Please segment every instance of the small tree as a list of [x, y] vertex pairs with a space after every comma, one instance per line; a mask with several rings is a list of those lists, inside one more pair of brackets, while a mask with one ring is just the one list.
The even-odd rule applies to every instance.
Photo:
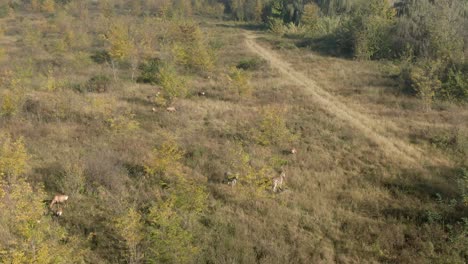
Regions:
[[128, 252], [128, 264], [135, 264], [140, 263], [140, 261], [143, 257], [140, 247], [142, 241], [144, 237], [143, 226], [143, 222], [141, 216], [136, 209], [132, 207], [125, 213], [121, 216], [116, 219], [115, 223], [115, 227], [117, 231], [122, 238], [127, 248]]
[[117, 68], [116, 70], [117, 65], [116, 64], [129, 58], [132, 53], [134, 49], [134, 45], [133, 40], [130, 34], [128, 25], [123, 22], [117, 21], [113, 21], [110, 25], [108, 30], [105, 35], [109, 50], [109, 54], [111, 58], [111, 65], [113, 70], [114, 76], [115, 81], [117, 77], [116, 74]]

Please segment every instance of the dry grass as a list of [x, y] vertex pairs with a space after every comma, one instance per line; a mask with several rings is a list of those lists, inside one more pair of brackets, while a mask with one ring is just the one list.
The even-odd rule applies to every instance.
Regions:
[[[150, 206], [164, 198], [174, 180], [159, 176], [152, 182], [147, 180], [143, 167], [148, 154], [169, 139], [174, 140], [184, 151], [180, 169], [189, 180], [194, 179], [208, 191], [207, 208], [192, 221], [188, 216], [185, 228], [194, 234], [200, 253], [191, 262], [198, 263], [415, 263], [443, 262], [460, 263], [468, 257], [462, 246], [466, 239], [455, 236], [464, 228], [458, 222], [466, 211], [466, 206], [448, 207], [450, 199], [458, 199], [453, 170], [466, 159], [449, 142], [455, 130], [461, 141], [466, 135], [467, 107], [450, 105], [422, 113], [418, 100], [399, 94], [393, 80], [378, 70], [385, 65], [372, 62], [361, 62], [322, 56], [305, 49], [284, 49], [272, 51], [269, 44], [245, 37], [245, 33], [234, 24], [226, 25], [208, 20], [201, 24], [217, 54], [216, 70], [201, 74], [190, 73], [189, 95], [168, 103], [178, 110], [170, 113], [150, 99], [161, 89], [156, 86], [131, 82], [127, 68], [120, 69], [119, 76], [104, 93], [78, 92], [73, 84], [83, 84], [97, 74], [113, 75], [109, 67], [84, 60], [86, 67], [75, 67], [73, 57], [60, 59], [66, 67], [56, 73], [56, 79], [70, 82], [51, 92], [35, 81], [39, 76], [25, 77], [26, 98], [16, 117], [0, 117], [0, 129], [16, 137], [23, 136], [31, 157], [28, 180], [43, 185], [48, 193], [65, 192], [74, 194], [66, 213], [59, 223], [81, 239], [82, 246], [90, 251], [88, 261], [94, 263], [120, 263], [124, 253], [112, 227], [106, 223], [132, 204], [145, 214]], [[275, 195], [269, 189], [256, 193], [242, 181], [235, 189], [223, 183], [224, 173], [231, 168], [238, 147], [250, 156], [247, 165], [255, 169], [267, 168], [267, 179], [277, 176], [278, 163], [284, 164], [287, 175], [285, 191]], [[258, 143], [253, 135], [266, 110], [272, 107], [283, 109], [285, 123], [294, 140], [267, 145]], [[243, 97], [233, 93], [227, 75], [241, 60], [263, 57], [268, 63], [250, 71], [252, 95]], [[13, 65], [27, 65], [24, 43], [18, 44], [18, 28], [9, 17], [6, 39], [2, 39]], [[45, 59], [58, 60], [42, 50], [32, 54], [34, 75], [44, 74]], [[89, 58], [99, 45], [80, 48]], [[101, 25], [93, 25], [89, 38], [94, 38]], [[442, 216], [442, 220], [430, 221], [430, 214]], [[286, 152], [293, 146], [299, 151], [294, 156]], [[10, 69], [10, 63], [2, 62], [0, 70]], [[447, 135], [445, 140], [433, 141], [439, 135]], [[40, 22], [37, 16], [25, 18]], [[437, 202], [437, 193], [443, 198]]]

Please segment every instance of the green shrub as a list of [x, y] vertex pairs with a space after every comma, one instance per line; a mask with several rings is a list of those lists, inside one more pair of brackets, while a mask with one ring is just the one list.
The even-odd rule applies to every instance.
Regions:
[[258, 124], [257, 128], [253, 132], [253, 137], [258, 144], [266, 146], [272, 145], [283, 146], [287, 146], [297, 138], [291, 133], [286, 124], [286, 120], [284, 116], [284, 112], [282, 109], [274, 107], [265, 107], [262, 112], [261, 119]]
[[460, 192], [461, 198], [461, 202], [466, 206], [468, 206], [468, 168], [461, 167], [459, 170], [457, 182], [458, 188]]
[[333, 17], [323, 16], [325, 17], [320, 17], [316, 22], [311, 28], [309, 32], [313, 37], [317, 37], [328, 36], [334, 35], [342, 24], [342, 20], [340, 16]]
[[236, 68], [244, 70], [258, 70], [267, 63], [266, 62], [266, 61], [262, 59], [258, 58], [252, 58], [248, 59], [244, 59], [239, 62], [236, 66]]
[[424, 62], [417, 65], [408, 65], [404, 67], [400, 75], [401, 83], [405, 92], [416, 95], [423, 100], [426, 107], [429, 107], [437, 93], [440, 91], [442, 84], [439, 79], [440, 63], [434, 62], [428, 61], [430, 62]]
[[355, 7], [348, 18], [343, 21], [342, 26], [337, 33], [337, 37], [341, 50], [345, 53], [351, 53], [355, 57], [359, 59], [373, 59], [387, 57], [391, 54], [391, 41], [390, 34], [394, 24], [395, 10], [389, 7], [387, 1], [379, 0], [372, 0], [361, 4]]
[[186, 82], [184, 78], [179, 74], [173, 66], [163, 62], [158, 59], [151, 59], [142, 63], [139, 67], [141, 72], [139, 77], [137, 78], [137, 82], [147, 83], [155, 85], [160, 85], [162, 89], [163, 94], [166, 98], [171, 99], [178, 97], [184, 97], [187, 93]]
[[157, 75], [162, 64], [161, 60], [157, 58], [153, 58], [145, 61], [140, 64], [139, 68], [140, 72], [140, 76], [137, 78], [137, 82], [142, 83], [157, 84], [158, 80]]
[[106, 63], [110, 63], [111, 59], [111, 57], [108, 51], [102, 50], [98, 51], [96, 51], [92, 56], [91, 54], [91, 59], [96, 63], [101, 64]]
[[284, 23], [282, 19], [274, 18], [269, 18], [268, 21], [268, 29], [273, 33], [280, 36], [284, 34], [287, 30], [287, 28]]
[[231, 67], [229, 74], [230, 82], [230, 89], [234, 90], [240, 96], [247, 96], [251, 95], [253, 88], [250, 84], [250, 75], [243, 70], [235, 67]]
[[175, 37], [176, 42], [172, 46], [172, 53], [175, 58], [177, 63], [193, 71], [201, 71], [203, 72], [212, 70], [214, 66], [215, 56], [205, 39], [204, 35], [200, 27], [194, 23], [183, 23], [178, 25], [177, 33]]
[[468, 65], [463, 68], [449, 67], [448, 69], [447, 76], [443, 82], [441, 92], [441, 96], [442, 98], [454, 101], [468, 101]]

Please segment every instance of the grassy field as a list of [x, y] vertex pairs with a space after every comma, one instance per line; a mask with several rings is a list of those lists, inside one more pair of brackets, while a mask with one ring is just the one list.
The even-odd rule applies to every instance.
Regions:
[[[70, 196], [61, 217], [40, 216], [51, 220], [51, 228], [62, 228], [64, 234], [59, 244], [73, 250], [76, 259], [53, 260], [36, 263], [464, 263], [468, 260], [468, 208], [463, 196], [468, 192], [468, 108], [463, 104], [436, 103], [428, 111], [417, 98], [402, 93], [394, 74], [396, 65], [388, 62], [365, 62], [325, 55], [303, 46], [297, 38], [280, 37], [244, 24], [198, 17], [189, 23], [160, 20], [148, 21], [130, 14], [116, 12], [107, 18], [100, 15], [107, 9], [96, 4], [77, 5], [51, 15], [21, 10], [2, 19], [0, 74], [1, 133], [15, 139], [22, 138], [29, 157], [23, 177], [35, 190], [43, 188], [48, 198], [60, 192]], [[129, 59], [119, 64], [98, 63], [97, 54], [108, 47], [103, 37], [112, 19], [136, 25], [137, 31], [154, 33], [136, 35], [151, 44], [149, 54], [166, 62], [178, 59], [175, 46], [183, 48], [185, 28], [200, 27], [204, 45], [214, 54], [213, 65], [208, 70], [195, 70], [175, 64], [177, 74], [186, 90], [183, 95], [171, 97], [163, 85], [137, 82], [135, 76], [141, 76], [142, 68], [131, 66], [144, 61]], [[9, 264], [8, 252], [18, 244], [13, 231], [0, 232], [0, 258]], [[118, 219], [130, 209], [134, 208], [140, 219], [133, 229], [123, 231]], [[272, 179], [282, 171], [287, 173], [282, 192], [272, 193]], [[224, 182], [226, 171], [239, 175], [238, 185], [231, 186]], [[1, 227], [12, 226], [5, 213], [0, 213]], [[4, 205], [9, 200], [1, 195]]]

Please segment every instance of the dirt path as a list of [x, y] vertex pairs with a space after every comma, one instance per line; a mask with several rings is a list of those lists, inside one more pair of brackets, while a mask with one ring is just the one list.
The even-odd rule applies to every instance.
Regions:
[[[400, 162], [402, 162], [409, 166], [420, 166], [422, 162], [427, 161], [428, 157], [424, 157], [421, 150], [393, 136], [386, 132], [386, 128], [389, 124], [387, 120], [385, 125], [366, 115], [350, 108], [334, 96], [320, 87], [311, 79], [302, 73], [297, 71], [288, 63], [272, 50], [261, 46], [256, 42], [255, 37], [251, 32], [246, 32], [246, 44], [248, 48], [269, 62], [272, 67], [277, 69], [291, 82], [304, 88], [311, 95], [314, 102], [337, 118], [346, 122], [362, 132], [368, 138], [378, 145], [390, 159], [396, 159]], [[441, 160], [431, 159], [432, 162]]]

